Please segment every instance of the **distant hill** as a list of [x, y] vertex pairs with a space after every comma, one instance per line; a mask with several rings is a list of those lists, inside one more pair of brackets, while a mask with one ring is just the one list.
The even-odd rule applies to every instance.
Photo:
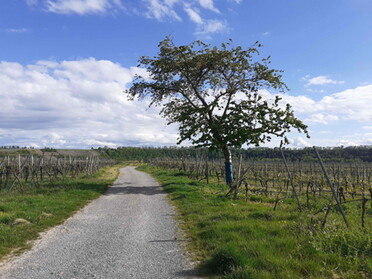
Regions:
[[29, 155], [42, 156], [44, 153], [44, 156], [54, 155], [57, 156], [63, 156], [82, 157], [86, 157], [92, 155], [92, 154], [97, 156], [101, 154], [98, 150], [78, 149], [63, 149], [45, 148], [41, 149], [23, 148], [1, 148], [0, 146], [0, 157], [4, 156], [25, 155]]

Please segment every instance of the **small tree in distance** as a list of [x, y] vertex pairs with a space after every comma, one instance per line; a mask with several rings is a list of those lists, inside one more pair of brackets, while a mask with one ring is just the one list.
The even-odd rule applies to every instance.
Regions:
[[224, 153], [226, 172], [226, 182], [231, 191], [233, 187], [231, 147], [239, 148], [244, 144], [252, 144], [256, 146], [270, 140], [272, 135], [284, 138], [284, 142], [289, 143], [286, 134], [293, 128], [308, 135], [307, 126], [295, 117], [288, 103], [284, 108], [279, 105], [280, 98], [276, 95], [275, 100], [265, 100], [260, 94], [260, 89], [271, 88], [284, 93], [288, 88], [282, 81], [281, 71], [269, 68], [269, 57], [256, 62], [254, 57], [259, 55], [258, 48], [262, 46], [258, 42], [253, 46], [247, 49], [232, 46], [232, 40], [222, 44], [220, 48], [211, 46], [200, 41], [196, 41], [188, 45], [176, 46], [171, 39], [168, 37], [159, 43], [159, 55], [152, 58], [144, 56], [139, 59], [139, 67], [144, 67], [150, 75], [148, 79], [138, 75], [132, 85], [126, 92], [132, 98], [147, 98], [151, 100], [150, 106], [155, 105], [162, 106], [161, 115], [165, 117], [168, 124], [178, 123], [179, 137], [178, 144], [186, 140], [198, 147], [204, 146], [216, 150], [220, 150]]

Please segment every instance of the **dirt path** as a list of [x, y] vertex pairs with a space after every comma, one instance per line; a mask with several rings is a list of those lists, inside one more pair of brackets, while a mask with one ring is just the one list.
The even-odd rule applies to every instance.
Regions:
[[87, 206], [69, 219], [62, 225], [56, 227], [45, 233], [41, 239], [37, 241], [31, 250], [16, 258], [0, 268], [0, 279], [15, 278], [19, 279], [84, 278], [124, 278], [157, 278], [161, 279], [172, 278], [194, 278], [192, 268], [187, 259], [182, 253], [175, 229], [175, 223], [173, 219], [174, 211], [167, 201], [166, 196], [160, 187], [151, 176], [135, 170], [133, 166], [121, 169], [121, 175], [114, 184], [104, 195]]

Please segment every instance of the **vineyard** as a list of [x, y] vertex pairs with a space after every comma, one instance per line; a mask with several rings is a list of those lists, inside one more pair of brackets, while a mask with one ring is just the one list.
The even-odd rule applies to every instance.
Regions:
[[74, 178], [82, 174], [89, 175], [95, 173], [102, 167], [114, 164], [115, 161], [111, 159], [101, 159], [97, 154], [91, 154], [85, 157], [77, 156], [64, 156], [59, 154], [47, 153], [40, 155], [9, 155], [0, 157], [0, 192], [10, 192], [15, 191], [22, 192], [29, 187], [39, 187], [44, 183], [54, 184], [59, 180], [69, 178]]
[[[234, 155], [234, 182], [237, 187], [229, 188], [225, 182], [225, 160], [216, 152], [203, 149], [120, 148], [97, 150], [48, 150], [17, 154], [13, 151], [6, 154], [0, 152], [0, 232], [4, 243], [0, 250], [0, 258], [16, 247], [22, 247], [37, 226], [39, 231], [45, 230], [45, 225], [52, 226], [61, 222], [68, 216], [106, 191], [117, 176], [117, 167], [106, 168], [96, 173], [102, 167], [114, 164], [118, 161], [139, 160], [148, 163], [140, 166], [141, 170], [150, 173], [157, 179], [172, 202], [177, 208], [177, 217], [191, 240], [191, 248], [196, 254], [202, 270], [227, 278], [372, 278], [371, 260], [372, 244], [372, 161], [358, 161], [322, 160], [321, 156], [330, 150], [314, 150], [312, 160], [288, 160], [286, 155], [290, 153], [287, 149], [279, 149], [281, 158], [268, 159], [264, 157], [251, 159], [242, 152]], [[18, 225], [21, 219], [26, 223]]]
[[[234, 174], [235, 182], [238, 186], [234, 192], [226, 190], [217, 193], [247, 200], [259, 199], [263, 197], [272, 202], [274, 211], [284, 202], [292, 201], [297, 206], [299, 211], [308, 211], [312, 213], [313, 218], [321, 216], [321, 224], [325, 225], [330, 211], [338, 211], [343, 217], [344, 221], [348, 226], [347, 214], [352, 208], [358, 212], [361, 227], [371, 226], [372, 206], [372, 164], [367, 162], [354, 163], [323, 163], [319, 156], [319, 161], [307, 162], [287, 162], [283, 151], [283, 161], [258, 161], [242, 160], [241, 156], [236, 160]], [[225, 168], [223, 160], [208, 160], [208, 153], [194, 157], [180, 158], [158, 158], [149, 160], [151, 165], [179, 171], [196, 180], [204, 180], [208, 183], [224, 184]]]

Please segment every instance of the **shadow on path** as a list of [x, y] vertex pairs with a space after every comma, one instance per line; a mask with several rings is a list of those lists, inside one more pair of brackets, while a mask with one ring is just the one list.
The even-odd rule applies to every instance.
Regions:
[[104, 195], [111, 195], [130, 194], [134, 194], [151, 195], [164, 194], [164, 192], [161, 187], [157, 185], [153, 186], [129, 186], [133, 184], [126, 182], [126, 183], [116, 184], [109, 188]]

